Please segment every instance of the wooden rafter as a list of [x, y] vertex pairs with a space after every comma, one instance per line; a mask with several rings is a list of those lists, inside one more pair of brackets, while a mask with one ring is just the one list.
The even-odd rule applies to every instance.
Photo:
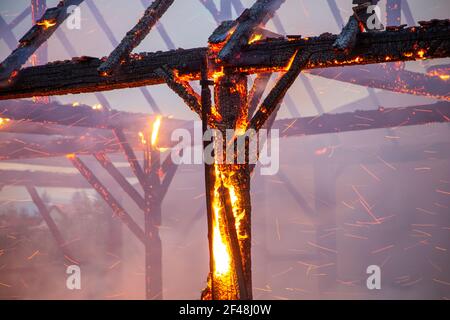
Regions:
[[[427, 58], [443, 58], [450, 55], [450, 25], [448, 20], [438, 20], [416, 27], [359, 34], [357, 40], [360, 45], [348, 54], [334, 51], [333, 44], [336, 40], [336, 35], [325, 34], [319, 37], [313, 37], [306, 39], [289, 38], [290, 40], [281, 39], [259, 42], [243, 47], [240, 57], [226, 64], [230, 68], [248, 74], [284, 70], [295, 52], [321, 52], [312, 58], [304, 69], [308, 69], [367, 64], [386, 62], [387, 57], [391, 62], [400, 61], [410, 61]], [[0, 88], [0, 100], [14, 98], [101, 91], [164, 83], [164, 79], [157, 75], [155, 71], [165, 65], [172, 70], [177, 70], [180, 76], [189, 76], [191, 80], [199, 79], [202, 58], [206, 54], [207, 48], [196, 48], [198, 49], [179, 50], [160, 53], [142, 54], [139, 58], [122, 65], [121, 73], [112, 77], [101, 77], [96, 70], [102, 62], [95, 58], [85, 58], [22, 69], [14, 79], [14, 83], [7, 87]]]
[[255, 28], [266, 23], [285, 1], [286, 0], [257, 0], [250, 9], [245, 10], [236, 21], [236, 28], [227, 42], [218, 54], [218, 59], [225, 61], [229, 61], [245, 46], [249, 43], [250, 38], [254, 32]]
[[72, 6], [77, 6], [83, 2], [83, 0], [63, 0], [56, 7], [47, 9], [43, 15], [19, 41], [19, 46], [0, 64], [0, 80], [5, 81], [9, 81], [10, 77], [21, 68], [31, 56], [55, 31], [66, 19], [70, 14], [68, 8]]
[[148, 34], [162, 16], [169, 8], [173, 4], [174, 0], [155, 0], [146, 10], [143, 16], [139, 21], [126, 35], [109, 56], [106, 61], [103, 62], [98, 69], [99, 72], [104, 75], [108, 75], [113, 73], [115, 69], [119, 68], [122, 62], [128, 60], [130, 54], [134, 48], [138, 46], [141, 42]]

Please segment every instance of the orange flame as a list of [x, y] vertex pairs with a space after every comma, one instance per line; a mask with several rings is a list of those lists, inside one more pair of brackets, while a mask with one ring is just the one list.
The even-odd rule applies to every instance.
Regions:
[[155, 146], [158, 140], [158, 137], [161, 124], [162, 117], [158, 115], [153, 123], [151, 139], [151, 145], [154, 146]]
[[252, 35], [252, 36], [249, 41], [248, 44], [251, 44], [258, 41], [262, 39], [263, 35], [262, 37], [262, 34], [256, 34]]
[[51, 27], [55, 26], [57, 24], [56, 21], [57, 20], [41, 20], [43, 21], [38, 21], [36, 24], [43, 27], [44, 30], [46, 30], [50, 28]]
[[9, 118], [4, 118], [0, 117], [0, 126], [2, 126], [11, 121], [10, 120]]

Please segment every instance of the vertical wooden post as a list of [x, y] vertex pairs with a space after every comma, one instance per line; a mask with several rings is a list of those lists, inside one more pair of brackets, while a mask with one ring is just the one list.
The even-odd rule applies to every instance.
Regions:
[[162, 287], [162, 246], [159, 234], [159, 228], [161, 221], [161, 205], [158, 196], [160, 186], [160, 182], [158, 174], [160, 167], [160, 154], [158, 149], [153, 145], [150, 132], [147, 136], [144, 154], [144, 166], [145, 184], [143, 185], [145, 206], [144, 215], [144, 231], [146, 240], [144, 245], [145, 249], [145, 267], [146, 299], [158, 300], [163, 298]]
[[[221, 163], [214, 166], [214, 190], [210, 190], [213, 194], [213, 230], [212, 249], [210, 253], [214, 260], [214, 267], [211, 271], [214, 276], [212, 280], [212, 298], [217, 299], [242, 299], [246, 300], [252, 298], [251, 260], [251, 231], [250, 168], [249, 163], [241, 164], [234, 164]], [[216, 126], [224, 138], [223, 150], [226, 151], [226, 129], [232, 129], [235, 133], [239, 130], [246, 129], [248, 116], [247, 95], [247, 79], [245, 75], [226, 72], [217, 78], [214, 85], [215, 106], [222, 119]], [[232, 242], [235, 231], [240, 252], [238, 255]], [[230, 209], [236, 220], [234, 226], [230, 226], [229, 221]], [[242, 261], [232, 261], [238, 257]], [[234, 232], [230, 232], [231, 227], [235, 228]], [[226, 203], [229, 197], [231, 203]], [[226, 159], [224, 154], [223, 160], [234, 160]], [[220, 247], [224, 250], [216, 250]], [[248, 153], [248, 148], [244, 151]]]

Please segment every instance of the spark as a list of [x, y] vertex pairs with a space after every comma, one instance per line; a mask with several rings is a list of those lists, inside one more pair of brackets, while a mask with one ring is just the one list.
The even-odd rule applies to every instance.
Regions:
[[374, 254], [382, 252], [390, 249], [394, 247], [394, 245], [388, 245], [388, 246], [378, 249], [372, 251], [371, 253]]

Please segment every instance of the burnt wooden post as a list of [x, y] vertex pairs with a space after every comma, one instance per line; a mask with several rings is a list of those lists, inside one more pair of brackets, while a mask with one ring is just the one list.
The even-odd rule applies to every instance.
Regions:
[[146, 299], [162, 299], [162, 246], [159, 234], [159, 227], [161, 223], [161, 203], [159, 199], [158, 194], [160, 187], [159, 173], [160, 167], [160, 152], [156, 146], [156, 136], [158, 128], [154, 126], [152, 131], [145, 140], [144, 161], [144, 166], [145, 184], [143, 185], [145, 206], [144, 215], [144, 230], [146, 241], [144, 245], [145, 251], [145, 270], [146, 292]]
[[39, 195], [36, 189], [33, 185], [29, 184], [25, 186], [27, 190], [38, 210], [38, 211], [44, 220], [57, 244], [57, 245], [63, 256], [65, 260], [66, 260], [72, 264], [75, 263], [79, 264], [74, 258], [70, 252], [65, 246], [65, 241], [58, 227], [55, 222], [51, 216], [50, 211], [42, 199]]

